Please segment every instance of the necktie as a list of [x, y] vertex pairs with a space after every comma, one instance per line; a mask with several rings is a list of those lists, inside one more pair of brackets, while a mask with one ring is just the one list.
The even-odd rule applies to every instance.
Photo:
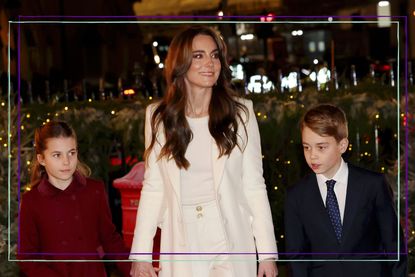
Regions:
[[337, 239], [339, 243], [341, 242], [342, 228], [340, 213], [340, 212], [336, 196], [334, 190], [334, 186], [336, 182], [335, 180], [328, 180], [326, 181], [327, 187], [326, 208], [327, 210], [336, 235]]

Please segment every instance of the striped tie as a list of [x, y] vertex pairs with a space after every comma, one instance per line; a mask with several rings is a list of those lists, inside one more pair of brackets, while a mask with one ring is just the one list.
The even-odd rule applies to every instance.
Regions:
[[338, 242], [341, 243], [342, 227], [341, 219], [340, 214], [339, 207], [336, 196], [334, 190], [334, 186], [336, 182], [335, 180], [326, 180], [327, 188], [326, 207], [337, 238]]

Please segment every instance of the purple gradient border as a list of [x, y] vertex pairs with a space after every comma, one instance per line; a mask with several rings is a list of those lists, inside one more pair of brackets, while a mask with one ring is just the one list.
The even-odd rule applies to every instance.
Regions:
[[[186, 19], [190, 20], [201, 19], [215, 19], [219, 21], [212, 21], [212, 24], [219, 23], [223, 19], [246, 19], [257, 20], [268, 15], [234, 16], [180, 16], [88, 16], [52, 15], [30, 16], [18, 15], [18, 22], [12, 22], [18, 24], [17, 29], [17, 85], [17, 114], [18, 160], [18, 172], [17, 176], [18, 188], [18, 204], [20, 204], [20, 191], [21, 187], [20, 180], [21, 160], [20, 156], [21, 130], [21, 116], [20, 112], [21, 104], [20, 98], [21, 80], [20, 70], [21, 30], [20, 25], [22, 20], [35, 20], [34, 23], [41, 19], [49, 20], [54, 19], [58, 20], [93, 19], [108, 19], [112, 20], [117, 19]], [[350, 19], [354, 18], [371, 19], [381, 18], [404, 19], [405, 48], [404, 57], [405, 67], [404, 74], [405, 106], [405, 115], [407, 118], [408, 112], [408, 16], [377, 16], [373, 15], [363, 16], [333, 16], [329, 15], [315, 16], [291, 16], [272, 16], [273, 20], [286, 19], [326, 19], [330, 18], [337, 19]], [[405, 152], [404, 150], [405, 169], [405, 251], [398, 254], [408, 255], [408, 237], [409, 233], [408, 210], [408, 141], [409, 139], [408, 124], [405, 124]], [[399, 253], [306, 253], [297, 253], [279, 252], [277, 253], [260, 253], [263, 254], [289, 254], [322, 255], [327, 254], [332, 255], [343, 254], [365, 254], [370, 255], [372, 254], [395, 255]], [[159, 253], [153, 252], [151, 253], [130, 253], [136, 255], [153, 254], [169, 254], [178, 255], [201, 254], [211, 254], [209, 253]], [[18, 214], [18, 236], [17, 249], [20, 250], [20, 214]], [[254, 253], [218, 253], [220, 254], [243, 255], [252, 254]], [[18, 251], [19, 254], [24, 254], [33, 255], [38, 254], [49, 255], [46, 253], [23, 253]], [[96, 253], [82, 253], [82, 255], [96, 255]], [[70, 253], [65, 255], [74, 255], [74, 253]], [[105, 253], [108, 255], [115, 253]], [[365, 262], [370, 260], [361, 260]], [[399, 220], [400, 215], [397, 215]]]

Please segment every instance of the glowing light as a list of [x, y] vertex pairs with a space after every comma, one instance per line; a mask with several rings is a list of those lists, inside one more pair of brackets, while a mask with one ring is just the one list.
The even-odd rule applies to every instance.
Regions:
[[379, 114], [376, 114], [375, 117], [377, 119], [379, 119]]
[[92, 99], [90, 98], [89, 97], [88, 102], [92, 102]]
[[259, 93], [266, 93], [271, 91], [276, 88], [275, 87], [273, 83], [267, 76], [263, 75], [254, 75], [250, 77], [250, 80], [248, 84], [248, 89], [250, 92]]
[[68, 107], [66, 105], [64, 108], [65, 111], [68, 111]]
[[261, 116], [261, 112], [259, 112], [258, 111], [257, 116]]
[[59, 113], [55, 113], [55, 117], [58, 117], [59, 115]]
[[160, 63], [160, 59], [159, 55], [155, 54], [157, 55], [154, 55], [154, 60], [156, 64], [159, 64]]
[[21, 129], [22, 130], [24, 130], [24, 126], [22, 124]]
[[152, 100], [153, 99], [152, 96], [149, 96], [149, 100]]
[[284, 237], [284, 235], [281, 235], [280, 238], [283, 239]]
[[240, 36], [241, 40], [250, 40], [254, 39], [254, 35], [252, 34], [245, 34]]
[[28, 113], [26, 116], [26, 118], [30, 118], [32, 116]]
[[29, 161], [27, 161], [26, 164], [29, 165], [32, 163]]
[[404, 113], [400, 113], [402, 114], [399, 116], [404, 117]]
[[319, 60], [318, 62], [318, 59], [314, 59], [313, 62], [315, 65], [318, 64]]
[[414, 234], [415, 236], [415, 230], [414, 230], [411, 232], [413, 236]]
[[155, 41], [152, 43], [153, 47], [157, 47], [158, 46], [158, 42], [156, 41]]
[[262, 159], [266, 158], [264, 157], [266, 156], [262, 155]]
[[288, 159], [287, 164], [291, 164], [291, 161], [289, 160]]
[[1, 106], [5, 106], [5, 102], [3, 102], [2, 101]]
[[30, 191], [31, 189], [30, 185], [29, 187], [28, 185], [25, 189], [26, 191]]
[[113, 111], [112, 109], [111, 114], [114, 115], [115, 113], [114, 109]]
[[385, 7], [390, 5], [389, 1], [379, 1], [378, 4], [379, 7]]
[[367, 156], [368, 154], [368, 152], [365, 152], [364, 155]]
[[223, 17], [224, 14], [223, 11], [220, 11], [216, 14], [220, 17]]
[[328, 17], [328, 21], [331, 22], [333, 21], [333, 17]]
[[158, 66], [160, 69], [164, 68], [164, 64], [163, 63], [159, 63]]
[[46, 122], [50, 122], [50, 119], [46, 119]]
[[123, 94], [126, 95], [134, 95], [135, 93], [136, 92], [132, 89], [127, 89], [123, 91]]
[[381, 167], [381, 170], [382, 172], [385, 171], [385, 167]]
[[366, 139], [365, 144], [368, 144], [370, 142], [367, 140]]
[[6, 147], [7, 147], [7, 143], [4, 143], [3, 146]]
[[276, 186], [274, 186], [274, 190], [278, 190], [278, 187]]
[[267, 119], [267, 115], [264, 115], [263, 118], [266, 119]]

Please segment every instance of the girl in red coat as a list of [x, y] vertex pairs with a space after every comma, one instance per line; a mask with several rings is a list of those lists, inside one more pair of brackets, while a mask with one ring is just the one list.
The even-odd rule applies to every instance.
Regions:
[[[128, 252], [112, 221], [103, 183], [86, 177], [90, 173], [89, 169], [78, 160], [76, 135], [73, 129], [63, 122], [49, 122], [35, 131], [35, 144], [36, 156], [34, 160], [31, 179], [31, 190], [22, 196], [19, 215], [20, 225], [19, 234], [18, 257], [22, 260], [64, 260], [60, 262], [26, 261], [19, 262], [22, 273], [30, 277], [84, 277], [102, 277], [106, 276], [104, 264], [101, 260], [105, 254], [107, 258], [119, 260], [128, 258]], [[129, 276], [130, 263], [124, 262], [118, 262], [118, 267], [124, 276]]]

